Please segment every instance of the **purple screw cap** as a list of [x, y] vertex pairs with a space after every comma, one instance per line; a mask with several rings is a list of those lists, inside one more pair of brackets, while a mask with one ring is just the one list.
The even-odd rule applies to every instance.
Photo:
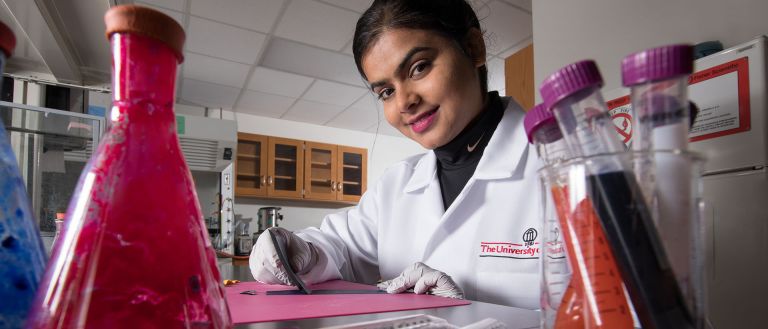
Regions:
[[547, 108], [552, 108], [556, 103], [569, 96], [590, 87], [603, 87], [603, 80], [595, 62], [591, 60], [585, 60], [570, 64], [560, 69], [545, 79], [540, 88], [540, 92]]
[[650, 82], [667, 79], [682, 75], [690, 75], [693, 71], [693, 46], [682, 44], [678, 44], [649, 49], [626, 56], [621, 62], [623, 86], [630, 86]]
[[530, 110], [526, 114], [523, 121], [526, 134], [528, 138], [529, 143], [533, 143], [533, 135], [539, 128], [544, 126], [548, 124], [557, 124], [554, 116], [552, 112], [542, 103], [536, 105]]

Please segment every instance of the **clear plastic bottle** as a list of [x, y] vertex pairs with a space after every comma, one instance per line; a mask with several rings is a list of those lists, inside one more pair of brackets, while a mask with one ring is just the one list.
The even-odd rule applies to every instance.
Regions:
[[552, 113], [541, 103], [525, 115], [524, 124], [529, 140], [535, 147], [539, 156], [546, 165], [541, 171], [545, 204], [545, 233], [547, 237], [544, 252], [542, 290], [542, 320], [545, 328], [579, 329], [584, 328], [633, 328], [633, 319], [613, 255], [609, 247], [598, 242], [605, 241], [605, 235], [586, 195], [569, 194], [570, 158], [568, 148]]
[[232, 325], [217, 267], [214, 251], [208, 238], [192, 179], [179, 145], [173, 108], [177, 65], [182, 60], [183, 30], [173, 19], [157, 11], [133, 5], [111, 7], [105, 17], [113, 58], [113, 106], [110, 113], [111, 127], [84, 170], [68, 209], [65, 230], [56, 245], [29, 320], [28, 328], [228, 328]]
[[647, 49], [627, 56], [622, 60], [622, 74], [623, 84], [631, 89], [631, 97], [634, 121], [633, 128], [634, 172], [648, 202], [652, 207], [657, 228], [668, 257], [692, 314], [697, 318], [697, 322], [703, 322], [703, 285], [700, 270], [703, 266], [700, 255], [703, 251], [703, 238], [701, 234], [701, 223], [696, 220], [697, 208], [694, 196], [696, 183], [691, 179], [697, 164], [694, 155], [688, 154], [688, 139], [690, 120], [688, 94], [688, 77], [693, 71], [693, 46], [680, 44]]
[[[0, 328], [20, 328], [28, 314], [45, 268], [47, 257], [30, 205], [21, 175], [3, 123], [0, 120]], [[0, 23], [0, 74], [2, 74], [6, 58], [10, 56], [15, 46], [15, 35], [5, 24]]]
[[[588, 191], [592, 209], [582, 208], [584, 216], [597, 215], [594, 221], [599, 221], [619, 268], [624, 283], [643, 328], [690, 328], [692, 323], [683, 298], [652, 220], [650, 212], [633, 174], [624, 146], [620, 141], [600, 91], [603, 81], [595, 61], [586, 60], [567, 65], [546, 78], [540, 89], [545, 103], [554, 113], [572, 155], [584, 157], [586, 184], [583, 188]], [[580, 205], [569, 205], [579, 211]]]

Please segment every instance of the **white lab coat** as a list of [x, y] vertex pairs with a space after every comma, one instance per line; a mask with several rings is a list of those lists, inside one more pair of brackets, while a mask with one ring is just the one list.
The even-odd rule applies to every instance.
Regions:
[[389, 167], [374, 187], [365, 193], [356, 207], [326, 217], [319, 228], [309, 228], [295, 233], [323, 249], [330, 260], [322, 275], [323, 279], [342, 278], [353, 281], [373, 283], [380, 279], [391, 279], [415, 262], [420, 261], [451, 276], [462, 289], [468, 299], [531, 309], [539, 308], [540, 281], [539, 272], [543, 233], [541, 229], [541, 195], [537, 172], [540, 165], [534, 150], [529, 148], [523, 125], [524, 110], [510, 98], [501, 98], [505, 108], [503, 117], [487, 146], [474, 174], [449, 208], [444, 210], [436, 169], [436, 157], [433, 151], [406, 159]]

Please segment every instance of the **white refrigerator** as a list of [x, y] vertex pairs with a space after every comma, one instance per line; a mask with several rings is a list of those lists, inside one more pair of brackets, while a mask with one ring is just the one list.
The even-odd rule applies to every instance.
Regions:
[[[689, 96], [701, 109], [691, 130], [691, 150], [704, 154], [707, 160], [702, 180], [703, 214], [705, 234], [706, 284], [709, 321], [713, 328], [765, 328], [764, 318], [768, 313], [768, 222], [768, 107], [768, 82], [766, 70], [766, 37], [762, 36], [750, 41], [697, 60], [695, 64], [695, 72], [690, 79]], [[605, 93], [609, 108], [620, 135], [629, 138], [631, 131], [628, 89], [617, 89]]]

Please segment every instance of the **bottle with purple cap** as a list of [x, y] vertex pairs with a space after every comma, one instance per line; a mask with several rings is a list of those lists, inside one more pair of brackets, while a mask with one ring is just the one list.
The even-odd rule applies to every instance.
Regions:
[[622, 78], [624, 86], [630, 87], [634, 121], [633, 127], [634, 172], [646, 198], [653, 210], [655, 224], [678, 282], [697, 327], [702, 327], [704, 317], [703, 278], [701, 269], [704, 265], [700, 256], [703, 252], [702, 224], [698, 215], [697, 189], [702, 160], [698, 155], [688, 152], [689, 126], [688, 77], [693, 71], [693, 46], [678, 44], [648, 49], [628, 55], [622, 60]]
[[587, 193], [610, 246], [633, 305], [643, 328], [691, 328], [691, 318], [659, 238], [648, 207], [631, 170], [630, 159], [618, 137], [600, 90], [603, 85], [602, 77], [594, 61], [586, 60], [567, 65], [546, 78], [540, 89], [546, 105], [554, 114], [572, 154], [583, 158]]

